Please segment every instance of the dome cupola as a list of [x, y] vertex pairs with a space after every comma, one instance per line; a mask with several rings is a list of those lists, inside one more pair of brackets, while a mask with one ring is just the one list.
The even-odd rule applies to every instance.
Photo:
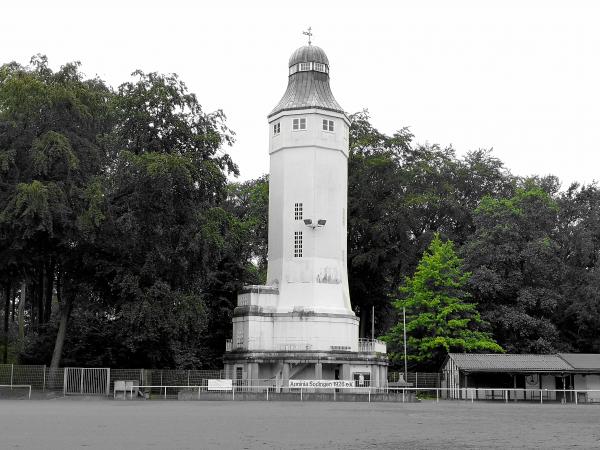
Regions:
[[344, 114], [343, 110], [332, 94], [329, 83], [329, 61], [323, 49], [310, 44], [301, 47], [294, 51], [289, 60], [289, 73], [288, 84], [285, 94], [277, 105], [268, 116], [269, 118], [283, 111], [315, 108]]

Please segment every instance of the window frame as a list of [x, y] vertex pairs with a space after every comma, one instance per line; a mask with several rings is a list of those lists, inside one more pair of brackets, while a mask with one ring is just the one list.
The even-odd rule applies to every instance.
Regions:
[[294, 258], [302, 258], [303, 256], [303, 232], [301, 231], [294, 231]]
[[326, 119], [322, 119], [322, 130], [325, 131], [330, 132], [334, 132], [334, 121], [332, 120]]
[[301, 202], [296, 202], [294, 205], [294, 220], [303, 220], [303, 203]]
[[305, 131], [307, 128], [307, 122], [305, 117], [302, 117], [298, 118], [293, 118], [292, 125], [292, 131]]

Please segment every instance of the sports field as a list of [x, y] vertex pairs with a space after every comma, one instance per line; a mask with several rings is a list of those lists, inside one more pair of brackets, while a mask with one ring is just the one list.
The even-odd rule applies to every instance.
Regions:
[[50, 400], [0, 400], [0, 448], [45, 449], [197, 449], [214, 448], [229, 449], [284, 448], [288, 449], [443, 448], [600, 448], [600, 406], [587, 405], [478, 403], [450, 402], [427, 402], [415, 404], [389, 403], [278, 402], [128, 401], [54, 399]]

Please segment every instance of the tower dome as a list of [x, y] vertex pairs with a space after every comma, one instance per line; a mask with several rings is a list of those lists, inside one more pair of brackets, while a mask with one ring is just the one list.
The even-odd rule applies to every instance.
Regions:
[[324, 50], [317, 46], [311, 45], [306, 45], [295, 50], [292, 54], [289, 60], [289, 67], [302, 62], [315, 62], [324, 64], [328, 66], [329, 62]]
[[344, 114], [344, 110], [334, 98], [329, 83], [329, 61], [323, 49], [313, 45], [307, 45], [299, 48], [293, 52], [289, 60], [289, 76], [287, 89], [281, 100], [268, 116], [269, 118], [283, 111], [315, 108]]

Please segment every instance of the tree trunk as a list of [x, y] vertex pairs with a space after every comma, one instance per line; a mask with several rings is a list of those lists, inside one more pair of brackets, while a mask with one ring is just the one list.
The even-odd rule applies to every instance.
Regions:
[[19, 354], [23, 349], [24, 345], [24, 318], [26, 295], [27, 283], [24, 279], [21, 284], [21, 290], [18, 311], [18, 350]]
[[15, 291], [11, 297], [12, 301], [12, 320], [13, 324], [15, 322], [16, 308], [16, 295], [15, 297], [16, 292]]
[[67, 292], [66, 298], [63, 300], [61, 293], [61, 289], [60, 276], [57, 280], [57, 295], [60, 307], [60, 317], [59, 328], [56, 339], [50, 367], [51, 370], [57, 369], [61, 362], [63, 346], [65, 340], [68, 320], [73, 306], [73, 297], [71, 292]]
[[37, 283], [36, 288], [36, 295], [38, 311], [37, 318], [37, 328], [39, 331], [40, 325], [44, 324], [44, 298], [43, 300], [44, 294], [44, 265], [42, 262], [39, 267]]
[[365, 338], [366, 328], [368, 317], [368, 309], [367, 307], [363, 305], [360, 309], [360, 316], [359, 333], [359, 337], [361, 338]]
[[44, 317], [44, 323], [48, 323], [51, 317], [52, 303], [53, 289], [54, 285], [55, 265], [54, 258], [50, 258], [50, 262], [46, 265], [45, 288], [45, 294]]
[[59, 367], [62, 355], [63, 344], [65, 340], [68, 320], [72, 308], [73, 300], [67, 299], [65, 304], [61, 305], [60, 310], [60, 319], [59, 328], [56, 339], [52, 359], [50, 366], [51, 369], [55, 369]]
[[4, 340], [3, 359], [3, 363], [6, 364], [8, 363], [8, 355], [9, 335], [8, 330], [9, 332], [9, 325], [10, 303], [10, 296], [11, 286], [9, 281], [5, 285], [5, 297], [4, 320]]

